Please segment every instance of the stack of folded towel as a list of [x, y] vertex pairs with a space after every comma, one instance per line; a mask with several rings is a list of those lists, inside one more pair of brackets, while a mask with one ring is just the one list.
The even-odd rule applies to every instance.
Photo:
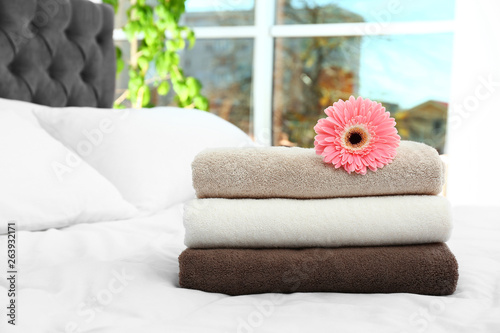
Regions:
[[449, 239], [452, 228], [448, 203], [445, 197], [438, 196], [444, 183], [444, 167], [436, 150], [421, 143], [402, 141], [393, 162], [374, 172], [369, 171], [366, 175], [351, 174], [325, 163], [312, 149], [276, 147], [260, 148], [228, 148], [203, 151], [193, 161], [193, 184], [199, 198], [186, 205], [184, 218], [186, 250], [179, 257], [180, 268], [179, 279], [181, 287], [235, 295], [272, 292], [328, 292], [387, 293], [402, 292], [435, 295], [448, 295], [455, 291], [458, 278], [458, 266], [455, 258], [444, 242]]

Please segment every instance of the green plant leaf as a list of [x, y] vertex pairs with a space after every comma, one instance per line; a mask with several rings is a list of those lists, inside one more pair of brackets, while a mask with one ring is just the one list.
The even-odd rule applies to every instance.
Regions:
[[166, 7], [160, 2], [155, 8], [154, 10], [156, 14], [160, 20], [160, 21], [165, 19], [168, 15], [168, 11]]
[[144, 57], [140, 57], [137, 61], [137, 63], [139, 67], [142, 71], [147, 71], [149, 67], [149, 60]]
[[173, 68], [177, 66], [171, 66], [170, 73], [171, 80], [176, 83], [179, 82], [181, 82], [183, 78], [181, 73], [177, 70], [174, 69], [176, 68]]
[[132, 102], [135, 102], [137, 99], [137, 97], [139, 90], [144, 83], [144, 78], [135, 71], [134, 69], [130, 69], [129, 72], [129, 82], [128, 86], [129, 92], [129, 97]]
[[185, 43], [184, 39], [178, 39], [177, 42], [177, 49], [181, 50], [185, 48]]
[[[151, 100], [151, 89], [146, 83], [145, 77], [150, 73], [151, 63], [154, 63], [156, 77], [152, 77], [159, 95], [169, 94], [172, 86], [174, 93], [174, 98], [178, 105], [182, 107], [195, 105], [198, 109], [207, 110], [209, 106], [209, 102], [201, 93], [202, 84], [193, 77], [186, 77], [180, 65], [179, 51], [186, 48], [186, 43], [189, 42], [189, 48], [194, 47], [196, 38], [193, 30], [187, 27], [179, 25], [179, 20], [185, 11], [185, 0], [159, 0], [155, 1], [137, 0], [126, 11], [128, 20], [123, 29], [132, 46], [138, 46], [132, 49], [131, 59], [136, 60], [137, 65], [129, 68], [129, 77], [127, 98], [136, 106], [147, 107], [154, 106]], [[117, 60], [117, 73], [123, 70], [125, 64], [121, 50], [117, 48], [116, 52]], [[118, 6], [120, 0], [104, 0], [104, 2]], [[166, 30], [170, 36], [167, 41]], [[140, 105], [136, 104], [140, 101]]]
[[192, 77], [188, 77], [186, 80], [186, 86], [188, 87], [190, 95], [193, 96], [197, 95], [200, 93], [202, 86], [200, 82], [196, 79]]
[[122, 51], [119, 46], [115, 46], [116, 58], [116, 75], [118, 76], [123, 70], [125, 66], [125, 63], [123, 59], [122, 58]]
[[186, 37], [189, 42], [189, 48], [192, 49], [195, 45], [196, 39], [194, 31], [190, 29], [188, 29], [187, 32]]
[[173, 40], [169, 40], [166, 42], [166, 46], [167, 50], [171, 52], [176, 50], [176, 44]]
[[167, 95], [170, 89], [170, 83], [169, 85], [168, 81], [163, 81], [157, 88], [158, 94], [165, 96], [163, 95]]
[[115, 14], [118, 12], [119, 4], [119, 0], [103, 0], [103, 4], [104, 3], [111, 5], [113, 7]]
[[178, 82], [180, 83], [174, 84], [174, 89], [177, 94], [180, 101], [182, 102], [186, 102], [189, 97], [189, 90], [187, 86], [183, 83], [182, 83]]
[[172, 64], [173, 65], [178, 66], [180, 61], [180, 57], [178, 53], [171, 53], [170, 60]]
[[137, 93], [137, 97], [138, 97], [142, 96], [142, 100], [141, 107], [143, 107], [149, 104], [151, 96], [151, 92], [149, 86], [144, 84], [139, 89]]
[[208, 111], [209, 107], [209, 102], [207, 98], [203, 96], [198, 96], [194, 98], [194, 105], [197, 109], [205, 111]]
[[139, 34], [141, 27], [139, 23], [135, 21], [131, 21], [125, 26], [124, 26], [123, 30], [125, 33], [129, 41], [131, 41], [135, 36]]

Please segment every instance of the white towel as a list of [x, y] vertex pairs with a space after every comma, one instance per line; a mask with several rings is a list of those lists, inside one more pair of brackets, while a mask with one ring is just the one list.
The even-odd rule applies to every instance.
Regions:
[[185, 238], [185, 245], [192, 248], [218, 248], [329, 247], [395, 245], [446, 242], [450, 237], [452, 226], [448, 202], [446, 198], [437, 196], [386, 196], [384, 197], [369, 197], [303, 200], [289, 199], [194, 199], [186, 205], [184, 214]]

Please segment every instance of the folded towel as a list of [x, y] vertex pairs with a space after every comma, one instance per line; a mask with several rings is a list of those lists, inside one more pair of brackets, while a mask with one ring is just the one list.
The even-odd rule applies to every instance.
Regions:
[[285, 248], [396, 245], [443, 242], [449, 239], [452, 227], [448, 201], [442, 196], [387, 196], [385, 197], [369, 197], [301, 200], [293, 199], [195, 199], [186, 204], [184, 212], [185, 245], [192, 248], [225, 248], [229, 247], [242, 248], [258, 248], [281, 247]]
[[181, 287], [234, 295], [238, 295], [273, 292], [289, 293], [294, 292], [400, 293], [411, 293], [431, 295], [449, 295], [455, 291], [458, 278], [458, 266], [455, 258], [446, 245], [442, 243], [435, 244], [383, 247], [363, 247], [330, 249], [320, 248], [298, 249], [186, 249], [179, 257], [180, 270], [179, 281]]
[[246, 148], [227, 148], [207, 150], [197, 155], [192, 164], [193, 178], [193, 185], [199, 198], [217, 197], [222, 198], [323, 198], [407, 194], [439, 194], [444, 183], [444, 167], [436, 150], [424, 144], [410, 141], [402, 141], [393, 162], [374, 172], [368, 170], [367, 175], [349, 174], [343, 169], [335, 169], [333, 165], [324, 163], [321, 156], [316, 155], [313, 149], [276, 147]]

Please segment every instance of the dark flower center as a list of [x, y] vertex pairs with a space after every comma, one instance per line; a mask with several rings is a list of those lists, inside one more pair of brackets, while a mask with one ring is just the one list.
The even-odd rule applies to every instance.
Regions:
[[360, 128], [354, 127], [349, 130], [345, 137], [345, 144], [348, 148], [355, 149], [363, 147], [367, 142], [369, 139], [368, 133], [362, 129]]
[[355, 132], [349, 135], [348, 141], [353, 145], [355, 145], [361, 142], [362, 141], [362, 137], [359, 133]]

